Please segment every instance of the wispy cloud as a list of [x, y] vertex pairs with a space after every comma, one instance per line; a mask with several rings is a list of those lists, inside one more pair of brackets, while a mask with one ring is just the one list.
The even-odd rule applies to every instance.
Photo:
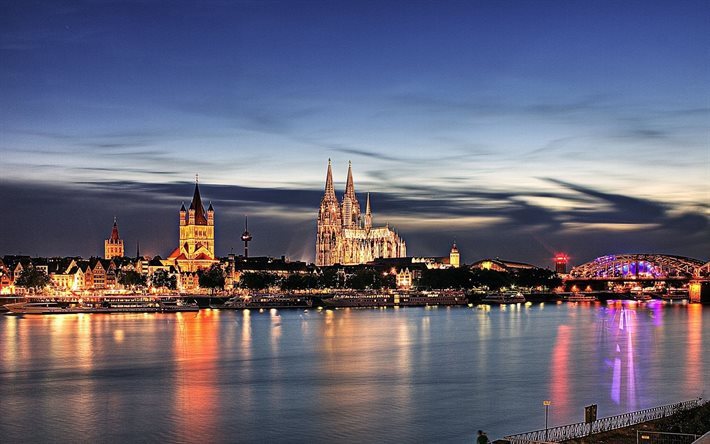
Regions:
[[[604, 248], [616, 250], [622, 246], [640, 251], [679, 248], [673, 252], [702, 258], [710, 248], [710, 242], [704, 234], [710, 225], [707, 217], [700, 212], [676, 211], [672, 204], [619, 195], [553, 179], [545, 180], [560, 187], [560, 191], [520, 193], [463, 189], [434, 189], [423, 186], [372, 194], [375, 223], [393, 222], [408, 242], [414, 255], [441, 254], [449, 237], [455, 238], [462, 247], [481, 254], [502, 255], [509, 251], [520, 251], [518, 258], [542, 264], [549, 251], [532, 248], [544, 239], [544, 243], [572, 249], [577, 256], [592, 258]], [[4, 182], [0, 195], [6, 205], [41, 222], [36, 226], [39, 236], [27, 232], [28, 227], [9, 212], [3, 212], [0, 221], [6, 233], [0, 240], [0, 251], [8, 252], [42, 250], [48, 236], [56, 240], [55, 253], [94, 255], [112, 217], [118, 215], [127, 237], [141, 238], [141, 245], [156, 254], [166, 254], [175, 242], [176, 211], [181, 201], [190, 201], [194, 184], [188, 182], [150, 183], [127, 181], [85, 182], [70, 186], [45, 183]], [[261, 242], [262, 254], [282, 255], [287, 245], [290, 251], [311, 252], [315, 234], [315, 218], [322, 193], [320, 189], [282, 189], [206, 184], [201, 184], [203, 200], [212, 202], [217, 210], [218, 253], [224, 254], [236, 244], [236, 235], [243, 223], [244, 214], [251, 214]], [[563, 208], [544, 206], [532, 197], [554, 199], [569, 203]], [[44, 214], [57, 214], [51, 218], [43, 218]], [[66, 233], [83, 233], [73, 237]]]

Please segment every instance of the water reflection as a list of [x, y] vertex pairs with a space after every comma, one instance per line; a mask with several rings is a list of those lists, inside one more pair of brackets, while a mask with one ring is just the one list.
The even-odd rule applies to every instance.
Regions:
[[569, 403], [569, 396], [570, 388], [569, 381], [571, 369], [570, 368], [570, 342], [571, 328], [567, 325], [560, 325], [557, 330], [557, 338], [553, 350], [550, 373], [552, 375], [550, 400], [552, 401], [553, 409], [556, 415], [564, 417], [570, 414], [571, 407]]
[[87, 440], [225, 442], [315, 441], [408, 442], [469, 442], [478, 428], [487, 429], [492, 437], [543, 426], [542, 399], [552, 399], [551, 424], [579, 422], [584, 404], [598, 403], [601, 417], [699, 396], [710, 379], [710, 356], [702, 351], [710, 336], [702, 327], [710, 321], [710, 309], [698, 305], [622, 304], [540, 304], [494, 308], [359, 310], [202, 311], [198, 314], [90, 315], [0, 317], [0, 390], [4, 419], [0, 424], [0, 436], [11, 441], [72, 441], [77, 435]]
[[189, 439], [199, 436], [202, 442], [214, 442], [217, 438], [215, 424], [219, 405], [218, 380], [216, 370], [216, 363], [219, 357], [218, 324], [214, 318], [218, 318], [219, 310], [202, 310], [196, 315], [189, 313], [176, 313], [174, 320], [177, 326], [174, 330], [173, 351], [173, 360], [176, 370], [168, 387], [174, 387], [174, 396], [171, 407], [173, 411], [170, 416], [172, 425], [177, 433], [178, 439]]

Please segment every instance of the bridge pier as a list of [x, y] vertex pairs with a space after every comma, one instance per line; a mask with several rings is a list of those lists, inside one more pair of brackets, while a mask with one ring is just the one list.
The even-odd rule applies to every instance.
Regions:
[[694, 280], [689, 283], [689, 298], [691, 303], [697, 303], [710, 304], [710, 282], [705, 282]]

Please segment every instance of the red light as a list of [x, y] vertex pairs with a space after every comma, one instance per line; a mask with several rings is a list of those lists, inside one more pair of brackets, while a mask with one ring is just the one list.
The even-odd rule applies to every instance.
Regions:
[[565, 264], [568, 262], [569, 258], [567, 255], [563, 254], [559, 254], [555, 256], [555, 261], [556, 263]]

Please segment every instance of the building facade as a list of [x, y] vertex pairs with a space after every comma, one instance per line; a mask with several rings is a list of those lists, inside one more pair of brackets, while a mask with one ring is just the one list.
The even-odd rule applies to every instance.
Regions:
[[105, 250], [104, 248], [105, 254], [104, 255], [105, 259], [111, 259], [115, 257], [124, 257], [124, 241], [119, 237], [119, 233], [117, 223], [117, 221], [114, 217], [114, 222], [111, 234], [109, 238], [105, 240], [104, 244]]
[[206, 212], [202, 203], [198, 184], [196, 181], [193, 197], [189, 209], [186, 210], [183, 203], [179, 213], [179, 246], [170, 254], [166, 260], [170, 265], [174, 265], [182, 272], [194, 272], [200, 269], [208, 268], [217, 261], [215, 257], [214, 230], [214, 211], [211, 202]]
[[351, 165], [349, 165], [345, 192], [342, 201], [338, 202], [334, 189], [331, 164], [329, 159], [326, 180], [325, 193], [321, 201], [317, 223], [316, 256], [316, 265], [323, 266], [338, 264], [346, 265], [363, 264], [378, 258], [394, 258], [406, 256], [406, 243], [397, 233], [388, 226], [380, 227], [373, 227], [369, 193], [367, 197], [365, 212], [363, 216], [355, 191]]

